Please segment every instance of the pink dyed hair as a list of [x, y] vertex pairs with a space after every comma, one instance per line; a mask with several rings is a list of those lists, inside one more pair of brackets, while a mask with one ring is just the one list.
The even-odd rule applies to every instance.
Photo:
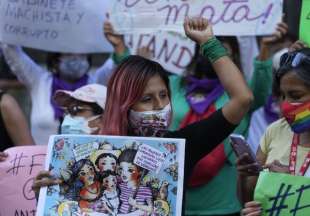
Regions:
[[107, 92], [107, 98], [102, 124], [101, 134], [110, 135], [117, 135], [124, 136], [128, 135], [129, 128], [128, 113], [130, 109], [141, 97], [149, 79], [157, 75], [161, 77], [166, 85], [170, 96], [168, 75], [159, 63], [146, 59], [142, 57], [133, 55], [124, 60], [116, 69], [109, 82]]

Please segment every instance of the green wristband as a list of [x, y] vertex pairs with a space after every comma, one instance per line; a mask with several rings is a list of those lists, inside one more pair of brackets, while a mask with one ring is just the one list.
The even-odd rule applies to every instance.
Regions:
[[127, 49], [123, 52], [125, 53], [119, 54], [113, 53], [112, 55], [112, 59], [116, 65], [118, 65], [124, 60], [128, 57], [130, 56], [130, 52], [128, 48], [125, 48]]
[[228, 53], [226, 49], [216, 37], [212, 37], [212, 38], [202, 45], [201, 46], [200, 51], [201, 49], [201, 54], [209, 59], [210, 62], [213, 63], [220, 58], [224, 56], [228, 56]]

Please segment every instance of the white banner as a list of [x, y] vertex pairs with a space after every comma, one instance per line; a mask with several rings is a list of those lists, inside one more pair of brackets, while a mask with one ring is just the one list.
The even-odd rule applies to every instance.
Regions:
[[107, 10], [107, 4], [111, 2], [107, 0], [93, 0], [89, 1], [81, 0], [0, 0], [0, 41], [13, 44], [21, 45], [27, 47], [35, 48], [52, 51], [80, 53], [97, 52], [109, 52], [113, 49], [103, 36], [103, 25]]
[[143, 47], [147, 48], [150, 52], [152, 60], [159, 62], [166, 70], [172, 73], [179, 74], [179, 75], [183, 73], [188, 65], [191, 61], [195, 53], [195, 43], [189, 39], [179, 34], [175, 34], [171, 32], [161, 32], [163, 33], [153, 34], [129, 35], [124, 39], [126, 39], [126, 43], [130, 50], [132, 54], [137, 54], [137, 50]]
[[215, 35], [259, 35], [272, 34], [277, 23], [281, 21], [282, 15], [282, 0], [175, 0], [171, 1], [167, 0], [113, 0], [110, 9], [111, 19], [117, 31], [126, 34], [141, 34], [152, 33], [160, 31], [171, 31], [183, 33], [183, 21], [186, 16], [201, 16], [209, 19], [214, 27]]

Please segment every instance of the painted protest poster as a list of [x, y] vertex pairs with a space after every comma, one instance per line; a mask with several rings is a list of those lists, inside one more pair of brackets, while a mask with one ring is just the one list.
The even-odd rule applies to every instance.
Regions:
[[302, 3], [301, 15], [300, 19], [300, 23], [299, 36], [301, 40], [305, 42], [309, 45], [310, 45], [310, 30], [309, 32], [310, 26], [310, 1], [308, 0], [303, 0]]
[[103, 0], [94, 0], [90, 1], [80, 0], [0, 0], [0, 41], [13, 44], [50, 51], [80, 53], [110, 52], [113, 49], [103, 36], [103, 25], [106, 15], [109, 1]]
[[184, 72], [194, 56], [195, 52], [195, 43], [186, 37], [181, 34], [170, 32], [162, 32], [155, 34], [145, 34], [137, 35], [133, 34], [125, 36], [125, 40], [127, 45], [131, 51], [131, 53], [136, 54], [138, 49], [145, 47], [149, 49], [151, 56], [152, 60], [159, 62], [167, 71], [180, 75]]
[[310, 177], [295, 176], [286, 174], [273, 173], [269, 172], [261, 172], [257, 184], [255, 191], [254, 199], [262, 203], [263, 212], [263, 216], [271, 216], [275, 215], [288, 216], [301, 216], [310, 215]]
[[216, 35], [261, 35], [272, 34], [277, 24], [281, 21], [283, 0], [176, 0], [172, 1], [166, 0], [113, 0], [110, 6], [111, 21], [118, 32], [126, 34], [143, 34], [152, 33], [160, 31], [170, 31], [183, 33], [183, 21], [186, 16], [202, 16], [208, 19], [213, 25], [214, 31]]
[[46, 166], [54, 175], [62, 180], [63, 184], [42, 189], [40, 195], [37, 216], [74, 215], [103, 216], [114, 215], [127, 216], [151, 215], [181, 215], [182, 205], [184, 159], [185, 141], [181, 139], [175, 139], [99, 136], [59, 135], [50, 137]]
[[5, 161], [0, 163], [0, 189], [1, 193], [0, 200], [0, 216], [35, 216], [36, 212], [36, 204], [35, 195], [31, 188], [34, 179], [38, 172], [44, 169], [44, 162], [47, 150], [47, 146], [24, 146], [22, 147], [18, 147], [10, 148], [5, 151], [9, 156]]

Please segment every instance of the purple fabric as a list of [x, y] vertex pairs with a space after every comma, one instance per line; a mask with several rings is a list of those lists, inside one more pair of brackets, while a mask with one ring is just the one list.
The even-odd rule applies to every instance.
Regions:
[[215, 102], [217, 98], [223, 94], [224, 90], [219, 80], [217, 79], [198, 79], [190, 75], [187, 79], [186, 93], [186, 97], [189, 104], [193, 111], [200, 115], [204, 113], [210, 105]]
[[57, 105], [53, 99], [53, 96], [57, 90], [66, 90], [73, 91], [87, 84], [88, 82], [88, 76], [86, 73], [84, 76], [80, 78], [77, 82], [73, 83], [69, 83], [65, 81], [60, 79], [58, 76], [54, 75], [53, 78], [52, 85], [51, 100], [50, 100], [54, 111], [54, 115], [55, 119], [61, 119], [59, 118], [63, 117], [63, 110], [57, 106]]
[[269, 96], [267, 100], [267, 102], [264, 107], [265, 120], [270, 124], [279, 119], [279, 114], [274, 108], [275, 106], [274, 105], [275, 101], [272, 96]]

